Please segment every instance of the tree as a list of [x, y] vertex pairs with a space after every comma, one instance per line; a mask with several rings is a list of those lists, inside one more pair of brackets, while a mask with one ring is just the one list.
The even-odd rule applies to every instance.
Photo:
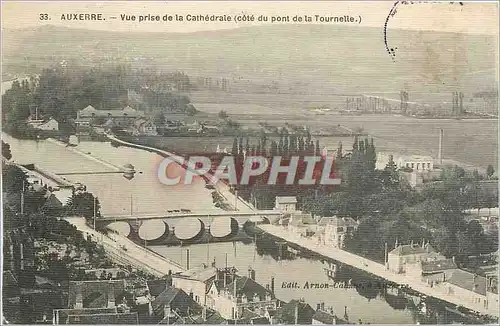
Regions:
[[277, 156], [278, 154], [278, 146], [276, 142], [276, 141], [273, 140], [271, 143], [270, 154], [271, 157]]
[[321, 155], [320, 144], [318, 138], [316, 141], [315, 151], [315, 155], [317, 156], [320, 156]]
[[229, 116], [226, 111], [222, 110], [218, 113], [218, 117], [221, 119], [225, 119], [224, 120], [228, 118]]
[[342, 142], [339, 142], [339, 144], [336, 155], [336, 159], [337, 163], [341, 161], [343, 157], [343, 155]]
[[231, 154], [233, 155], [237, 155], [238, 153], [238, 140], [236, 136], [233, 141]]
[[243, 152], [243, 137], [240, 137], [239, 139], [238, 150], [238, 154], [242, 154]]
[[400, 181], [398, 170], [397, 172], [397, 167], [393, 159], [393, 155], [389, 155], [389, 160], [381, 174], [382, 178], [381, 177], [382, 185], [385, 189], [393, 189], [399, 186], [399, 179]]
[[79, 216], [83, 216], [88, 219], [92, 218], [95, 214], [98, 218], [100, 215], [100, 205], [99, 201], [93, 194], [86, 192], [75, 192], [66, 205], [67, 208], [70, 213]]
[[6, 160], [10, 160], [12, 157], [10, 146], [10, 145], [2, 140], [2, 155]]
[[23, 189], [23, 184], [26, 189], [28, 184], [27, 181], [27, 177], [25, 173], [18, 167], [14, 165], [4, 165], [4, 167], [2, 170], [2, 183], [4, 191], [10, 193], [20, 193]]
[[493, 175], [495, 171], [492, 165], [488, 165], [487, 167], [486, 174], [488, 178], [491, 178]]

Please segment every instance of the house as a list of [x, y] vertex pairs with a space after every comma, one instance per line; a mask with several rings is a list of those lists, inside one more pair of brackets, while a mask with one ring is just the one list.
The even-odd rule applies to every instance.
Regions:
[[354, 232], [357, 228], [358, 224], [355, 220], [350, 217], [339, 217], [336, 216], [332, 217], [322, 217], [318, 223], [318, 230], [320, 230], [318, 233], [319, 242], [324, 245], [332, 246], [338, 248], [343, 248], [345, 241], [346, 237]]
[[141, 135], [154, 136], [158, 135], [157, 128], [157, 127], [151, 120], [143, 119], [145, 118], [140, 118], [135, 121], [133, 125], [133, 134], [136, 135]]
[[316, 311], [312, 317], [312, 324], [315, 325], [327, 325], [344, 324], [348, 324], [348, 322], [336, 316], [333, 311], [333, 308], [329, 308], [328, 310], [324, 308], [324, 304], [318, 304], [317, 310]]
[[461, 299], [469, 304], [469, 306], [478, 309], [486, 309], [490, 311], [494, 314], [498, 314], [499, 301], [498, 292], [498, 288], [492, 286], [492, 279], [481, 276], [465, 271], [457, 269], [453, 272], [448, 280], [441, 285], [448, 295], [452, 295]]
[[317, 229], [317, 225], [315, 221], [310, 214], [293, 213], [295, 214], [284, 214], [289, 215], [287, 223], [285, 222], [287, 229], [291, 232], [296, 234], [300, 234], [306, 236], [311, 235], [315, 233]]
[[214, 266], [210, 266], [203, 264], [201, 266], [194, 268], [188, 270], [177, 274], [172, 274], [172, 285], [177, 288], [181, 289], [190, 295], [192, 294], [195, 301], [202, 305], [206, 305], [206, 294], [208, 290], [208, 286], [212, 280], [216, 277], [217, 270]]
[[151, 302], [152, 313], [160, 320], [170, 318], [185, 317], [201, 313], [202, 307], [193, 299], [192, 295], [188, 295], [185, 291], [169, 286]]
[[134, 109], [129, 106], [122, 109], [98, 110], [90, 105], [85, 108], [77, 112], [77, 118], [75, 121], [77, 128], [88, 127], [92, 125], [101, 125], [110, 119], [114, 122], [115, 126], [123, 128], [132, 126], [135, 120], [143, 117], [144, 113], [140, 111]]
[[277, 300], [269, 287], [264, 287], [255, 281], [255, 271], [250, 268], [248, 276], [242, 276], [236, 275], [234, 271], [226, 269], [219, 270], [216, 279], [211, 283], [207, 293], [207, 306], [219, 312], [222, 317], [226, 319], [237, 320], [243, 319], [255, 323], [256, 319], [265, 318], [266, 310], [277, 310]]
[[54, 131], [58, 131], [59, 129], [59, 124], [55, 119], [51, 118], [50, 119], [34, 127], [37, 129], [42, 130]]
[[124, 280], [99, 280], [95, 281], [69, 281], [68, 302], [68, 308], [104, 308], [106, 307], [111, 308], [116, 306], [116, 298], [123, 294], [125, 286]]
[[408, 168], [418, 172], [430, 171], [434, 171], [434, 160], [431, 156], [415, 155], [401, 155], [379, 152], [377, 154], [376, 169], [383, 170], [389, 161], [392, 155], [394, 162], [398, 168]]
[[409, 268], [416, 268], [417, 264], [423, 261], [435, 261], [445, 259], [445, 257], [436, 252], [428, 242], [424, 247], [414, 243], [406, 245], [398, 245], [395, 249], [388, 253], [388, 257], [387, 266], [389, 270], [395, 273], [406, 273]]
[[278, 323], [289, 324], [312, 324], [312, 320], [315, 313], [315, 311], [311, 306], [301, 299], [302, 300], [292, 300], [278, 309], [277, 312], [277, 319]]
[[280, 210], [284, 212], [293, 212], [297, 210], [297, 201], [296, 197], [292, 196], [277, 196], [275, 200], [275, 208], [276, 210]]
[[451, 275], [454, 271], [458, 269], [454, 259], [439, 259], [441, 260], [423, 261], [416, 264], [415, 268], [412, 268], [407, 271], [408, 275], [413, 273], [416, 277], [420, 278], [425, 282], [431, 286], [444, 282], [449, 279]]

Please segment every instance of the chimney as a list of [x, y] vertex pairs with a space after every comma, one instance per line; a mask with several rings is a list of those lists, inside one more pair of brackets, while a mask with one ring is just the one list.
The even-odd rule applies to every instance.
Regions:
[[325, 308], [324, 309], [325, 303], [323, 302], [321, 302], [321, 310], [324, 310]]
[[442, 164], [442, 159], [443, 159], [442, 155], [443, 149], [442, 145], [444, 133], [442, 128], [441, 130], [440, 128], [439, 133], [439, 139], [438, 156], [438, 160], [439, 164]]
[[274, 277], [272, 277], [271, 280], [271, 291], [274, 295], [275, 291], [275, 284]]
[[166, 318], [170, 316], [171, 314], [171, 309], [170, 304], [166, 304], [164, 307], [164, 318]]
[[317, 305], [317, 309], [315, 310], [320, 310], [321, 309], [321, 305], [319, 302]]

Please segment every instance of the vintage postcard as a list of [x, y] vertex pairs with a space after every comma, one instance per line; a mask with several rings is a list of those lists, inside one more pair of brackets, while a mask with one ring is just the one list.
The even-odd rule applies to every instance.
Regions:
[[453, 324], [497, 324], [499, 316], [498, 275], [498, 121], [499, 7], [497, 2], [419, 1], [243, 1], [100, 1], [2, 1], [2, 83], [2, 324]]

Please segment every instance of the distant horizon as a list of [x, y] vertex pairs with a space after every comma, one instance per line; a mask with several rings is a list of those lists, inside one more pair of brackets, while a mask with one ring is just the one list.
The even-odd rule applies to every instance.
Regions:
[[[96, 2], [71, 2], [67, 1], [49, 2], [27, 2], [3, 1], [2, 6], [2, 29], [32, 28], [49, 25], [90, 30], [122, 31], [127, 32], [173, 33], [178, 34], [208, 31], [232, 30], [239, 27], [277, 25], [297, 25], [292, 22], [283, 24], [277, 23], [272, 24], [258, 21], [250, 22], [191, 22], [183, 21], [155, 22], [121, 21], [120, 14], [133, 15], [188, 15], [228, 15], [233, 17], [240, 14], [275, 16], [302, 16], [306, 15], [337, 16], [351, 15], [355, 18], [362, 18], [360, 23], [306, 23], [312, 25], [336, 25], [384, 28], [388, 16], [394, 8], [395, 1], [308, 1], [304, 2], [284, 1], [244, 1], [240, 2], [228, 1], [212, 1], [130, 2], [116, 1], [100, 3]], [[498, 35], [499, 19], [497, 2], [465, 2], [460, 6], [457, 1], [452, 5], [447, 1], [436, 3], [419, 3], [404, 5], [399, 3], [395, 14], [391, 15], [387, 25], [388, 30], [397, 29], [487, 35]], [[60, 21], [61, 14], [73, 14], [75, 13], [102, 13], [104, 21]], [[42, 13], [47, 14], [50, 20], [39, 19]], [[118, 18], [108, 19], [113, 16]]]
[[[112, 30], [89, 28], [81, 27], [65, 26], [53, 24], [47, 24], [35, 26], [12, 28], [8, 28], [2, 27], [2, 30], [9, 31], [21, 31], [36, 30], [44, 28], [52, 28], [87, 31], [96, 31], [114, 33], [143, 34], [173, 34], [177, 35], [200, 34], [214, 34], [251, 28], [280, 27], [316, 26], [344, 28], [378, 29], [382, 31], [383, 27], [370, 26], [350, 25], [336, 24], [332, 25], [317, 23], [319, 24], [303, 24], [298, 23], [294, 24], [266, 24], [243, 26], [238, 26], [230, 28], [210, 29], [191, 31], [184, 32], [180, 31], [134, 31]], [[396, 27], [388, 29], [389, 33], [391, 30], [406, 31], [424, 32], [450, 34], [460, 34], [493, 37], [499, 37], [495, 34], [481, 33], [471, 33], [463, 31], [446, 31], [426, 29], [418, 29], [399, 27]]]

